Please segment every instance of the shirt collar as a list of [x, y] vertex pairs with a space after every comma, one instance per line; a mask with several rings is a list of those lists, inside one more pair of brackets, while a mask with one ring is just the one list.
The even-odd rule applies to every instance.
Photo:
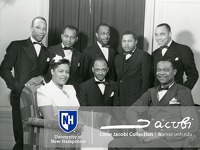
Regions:
[[170, 47], [169, 46], [171, 45], [172, 41], [171, 39], [170, 41], [166, 46]]
[[[173, 86], [174, 82], [172, 83], [167, 87], [171, 88]], [[164, 87], [162, 86], [161, 86], [162, 88]]]
[[104, 82], [105, 81], [105, 77], [102, 81], [98, 80], [95, 76], [94, 79], [95, 81]]
[[[30, 38], [33, 44], [33, 42], [37, 42], [39, 41], [37, 41], [31, 36]], [[42, 42], [38, 42], [40, 43], [42, 43]]]
[[102, 47], [102, 44], [97, 41], [97, 43], [100, 48], [100, 49], [105, 48], [107, 47]]

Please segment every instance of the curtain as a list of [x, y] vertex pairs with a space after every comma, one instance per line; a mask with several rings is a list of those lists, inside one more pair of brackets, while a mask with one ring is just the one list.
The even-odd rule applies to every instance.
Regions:
[[83, 49], [93, 44], [96, 40], [95, 34], [95, 30], [96, 26], [100, 23], [105, 23], [111, 26], [111, 45], [120, 51], [121, 49], [121, 34], [127, 30], [131, 30], [137, 34], [138, 38], [138, 47], [142, 49], [143, 47], [144, 26], [145, 4], [145, 0], [50, 0], [49, 19], [49, 34], [48, 41], [49, 45], [53, 45], [57, 44], [61, 41], [60, 36], [62, 30], [64, 26], [70, 24], [74, 25], [78, 28], [80, 32], [78, 41], [75, 46], [79, 51], [83, 51]]

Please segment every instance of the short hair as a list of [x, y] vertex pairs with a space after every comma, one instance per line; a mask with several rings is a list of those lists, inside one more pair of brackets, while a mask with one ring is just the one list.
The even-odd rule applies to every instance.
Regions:
[[96, 33], [98, 33], [100, 27], [103, 26], [107, 26], [109, 28], [111, 27], [105, 23], [101, 23], [97, 25], [96, 29]]
[[79, 33], [78, 28], [74, 27], [76, 26], [70, 25], [66, 25], [63, 29], [62, 33], [64, 33], [65, 29], [67, 28], [73, 30], [77, 31], [76, 32], [76, 36], [78, 36], [78, 31]]
[[171, 31], [171, 26], [170, 28], [169, 24], [165, 23], [160, 23], [162, 24], [157, 25], [157, 27], [165, 26], [170, 33]]
[[50, 62], [50, 68], [54, 70], [55, 70], [55, 67], [56, 69], [59, 65], [64, 64], [68, 64], [66, 65], [70, 66], [70, 64], [69, 60], [68, 60], [64, 58], [62, 59], [61, 59], [57, 62], [56, 62], [52, 60]]
[[137, 40], [137, 35], [132, 31], [126, 31], [122, 34], [121, 38], [121, 40], [123, 36], [126, 35], [132, 35], [135, 41]]
[[91, 67], [94, 67], [95, 62], [98, 61], [104, 61], [106, 64], [108, 68], [108, 64], [105, 58], [103, 57], [96, 57], [93, 62], [93, 66]]
[[176, 62], [171, 58], [161, 58], [158, 62], [157, 64], [162, 61], [170, 62], [172, 66], [173, 69], [177, 69], [176, 64]]
[[31, 25], [33, 28], [33, 25], [35, 21], [35, 20], [40, 19], [45, 21], [47, 25], [46, 19], [44, 17], [38, 16], [34, 18], [33, 19]]

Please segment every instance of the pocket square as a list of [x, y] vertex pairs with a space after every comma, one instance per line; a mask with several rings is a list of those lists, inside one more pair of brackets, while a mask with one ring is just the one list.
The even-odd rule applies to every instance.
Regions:
[[180, 102], [178, 102], [176, 98], [174, 98], [168, 103], [171, 104], [180, 104]]
[[49, 56], [46, 61], [49, 62], [50, 60]]
[[78, 63], [78, 68], [80, 65], [80, 63]]
[[178, 61], [179, 59], [179, 57], [177, 57], [176, 56], [175, 61]]
[[112, 92], [110, 96], [110, 97], [114, 96], [114, 92]]

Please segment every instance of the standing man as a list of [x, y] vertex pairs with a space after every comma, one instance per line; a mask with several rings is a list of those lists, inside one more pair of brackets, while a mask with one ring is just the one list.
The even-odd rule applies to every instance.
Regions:
[[92, 69], [93, 74], [94, 74], [92, 78], [87, 81], [83, 82], [80, 87], [80, 91], [79, 100], [81, 106], [108, 106], [119, 105], [119, 103], [117, 97], [117, 86], [116, 82], [110, 80], [105, 78], [109, 70], [107, 63], [107, 62], [104, 58], [100, 57], [94, 60], [94, 63]]
[[[157, 26], [155, 32], [155, 39], [158, 44], [161, 47], [157, 49], [152, 53], [154, 64], [154, 84], [155, 86], [159, 84], [158, 80], [156, 78], [156, 65], [158, 61], [162, 58], [170, 58], [174, 60], [176, 65], [177, 71], [175, 78], [176, 83], [178, 83], [187, 87], [191, 90], [192, 90], [197, 81], [199, 77], [198, 73], [194, 60], [194, 56], [192, 51], [188, 46], [177, 43], [174, 41], [172, 39], [171, 27], [167, 24], [166, 23], [162, 23]], [[184, 81], [183, 76], [185, 72], [187, 78], [185, 82]]]
[[74, 44], [77, 42], [78, 38], [78, 30], [75, 26], [71, 25], [66, 25], [68, 26], [65, 26], [61, 35], [61, 37], [62, 43], [59, 44], [54, 46], [50, 46], [48, 49], [50, 52], [52, 56], [52, 59], [55, 55], [59, 55], [69, 60], [70, 64], [70, 73], [69, 78], [66, 84], [70, 84], [74, 85], [74, 86], [76, 90], [78, 89], [78, 85], [80, 84], [82, 80], [80, 74], [80, 63], [81, 53], [77, 50], [73, 48]]
[[[187, 139], [192, 138], [184, 135], [188, 133], [193, 134], [198, 132], [199, 126], [199, 121], [190, 90], [186, 87], [176, 83], [174, 79], [175, 75], [177, 72], [174, 63], [171, 59], [163, 59], [158, 62], [157, 66], [157, 70], [156, 74], [160, 84], [158, 86], [151, 88], [140, 97], [132, 106], [127, 109], [125, 118], [130, 125], [139, 125], [140, 114], [146, 111], [148, 116], [147, 118], [149, 122], [148, 126], [141, 128], [136, 128], [136, 136], [131, 136], [120, 138], [114, 140], [109, 144], [110, 150], [122, 150], [126, 149], [135, 150], [140, 148], [149, 149], [160, 149], [164, 148], [170, 150], [183, 148], [188, 147], [187, 143]], [[185, 126], [180, 125], [182, 122], [186, 122]], [[139, 136], [146, 134], [151, 136]], [[191, 123], [190, 126], [186, 123]]]
[[117, 81], [119, 88], [119, 94], [121, 106], [129, 106], [133, 104], [138, 98], [152, 86], [153, 76], [153, 70], [151, 56], [147, 53], [137, 48], [137, 39], [136, 35], [132, 32], [131, 31], [127, 31], [123, 33], [122, 38], [122, 46], [124, 53], [117, 55], [114, 63], [117, 76]]
[[[42, 82], [45, 79], [41, 75], [46, 74], [49, 64], [47, 61], [49, 56], [49, 52], [43, 45], [41, 42], [45, 36], [47, 29], [47, 25], [46, 20], [42, 17], [37, 17], [32, 20], [31, 29], [31, 37], [25, 40], [11, 42], [6, 51], [6, 54], [1, 64], [0, 69], [0, 75], [5, 81], [8, 87], [11, 91], [11, 99], [10, 101], [12, 108], [13, 129], [15, 141], [16, 143], [13, 150], [23, 150], [23, 133], [21, 117], [20, 108], [20, 95], [22, 90], [25, 85], [29, 86], [33, 86]], [[14, 77], [11, 71], [14, 67]]]
[[81, 69], [81, 73], [83, 77], [83, 81], [85, 81], [93, 77], [92, 67], [94, 59], [98, 57], [103, 57], [107, 61], [109, 69], [109, 71], [106, 77], [108, 79], [115, 80], [115, 74], [113, 65], [115, 56], [116, 55], [116, 51], [110, 47], [109, 43], [110, 39], [110, 28], [107, 24], [103, 23], [100, 23], [96, 28], [96, 32], [95, 34], [97, 39], [97, 43], [96, 41], [93, 46], [87, 48], [83, 51], [82, 58]]

